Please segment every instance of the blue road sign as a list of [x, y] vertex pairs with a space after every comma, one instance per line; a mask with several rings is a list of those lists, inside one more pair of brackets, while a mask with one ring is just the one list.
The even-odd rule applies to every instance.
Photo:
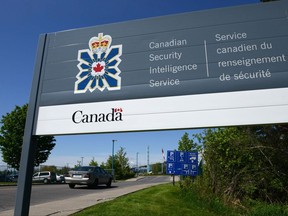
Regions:
[[195, 176], [198, 174], [198, 152], [175, 151], [174, 151], [168, 150], [167, 153], [167, 163], [166, 174], [173, 175]]

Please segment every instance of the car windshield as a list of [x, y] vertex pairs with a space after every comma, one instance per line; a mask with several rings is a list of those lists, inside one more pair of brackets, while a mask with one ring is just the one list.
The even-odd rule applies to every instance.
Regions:
[[89, 171], [89, 172], [94, 170], [94, 167], [87, 167], [83, 166], [85, 167], [78, 167], [73, 170], [76, 171]]

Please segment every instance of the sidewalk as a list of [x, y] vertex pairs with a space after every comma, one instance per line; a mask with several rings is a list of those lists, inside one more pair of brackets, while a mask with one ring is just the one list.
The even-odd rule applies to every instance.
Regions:
[[[67, 216], [71, 214], [79, 211], [93, 205], [107, 201], [112, 200], [117, 197], [137, 191], [158, 184], [144, 184], [134, 186], [127, 188], [118, 188], [114, 190], [109, 191], [109, 190], [95, 194], [91, 194], [87, 195], [63, 200], [59, 200], [42, 204], [30, 206], [29, 216], [51, 216], [49, 215], [58, 216]], [[1, 212], [1, 216], [14, 216], [14, 210], [15, 209]], [[138, 180], [137, 178], [133, 180]]]

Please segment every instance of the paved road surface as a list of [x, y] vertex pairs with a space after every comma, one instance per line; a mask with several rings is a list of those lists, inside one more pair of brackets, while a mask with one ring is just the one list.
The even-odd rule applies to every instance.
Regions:
[[[79, 186], [74, 189], [70, 189], [67, 185], [33, 185], [32, 190], [30, 206], [30, 216], [46, 216], [50, 215], [57, 216], [66, 216], [85, 208], [109, 200], [111, 200], [119, 196], [124, 195], [139, 190], [155, 185], [170, 182], [171, 180], [169, 176], [149, 176], [149, 177], [134, 179], [131, 181], [119, 182], [112, 184], [112, 188], [106, 189], [108, 188], [100, 186], [95, 189], [89, 189], [84, 186]], [[0, 216], [13, 216], [15, 201], [16, 187], [0, 187]]]

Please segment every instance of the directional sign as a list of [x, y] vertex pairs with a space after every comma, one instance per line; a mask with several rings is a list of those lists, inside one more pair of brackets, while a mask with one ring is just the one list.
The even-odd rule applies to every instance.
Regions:
[[173, 175], [195, 176], [198, 174], [198, 152], [175, 151], [169, 151], [171, 150], [167, 151], [167, 159], [166, 174]]

